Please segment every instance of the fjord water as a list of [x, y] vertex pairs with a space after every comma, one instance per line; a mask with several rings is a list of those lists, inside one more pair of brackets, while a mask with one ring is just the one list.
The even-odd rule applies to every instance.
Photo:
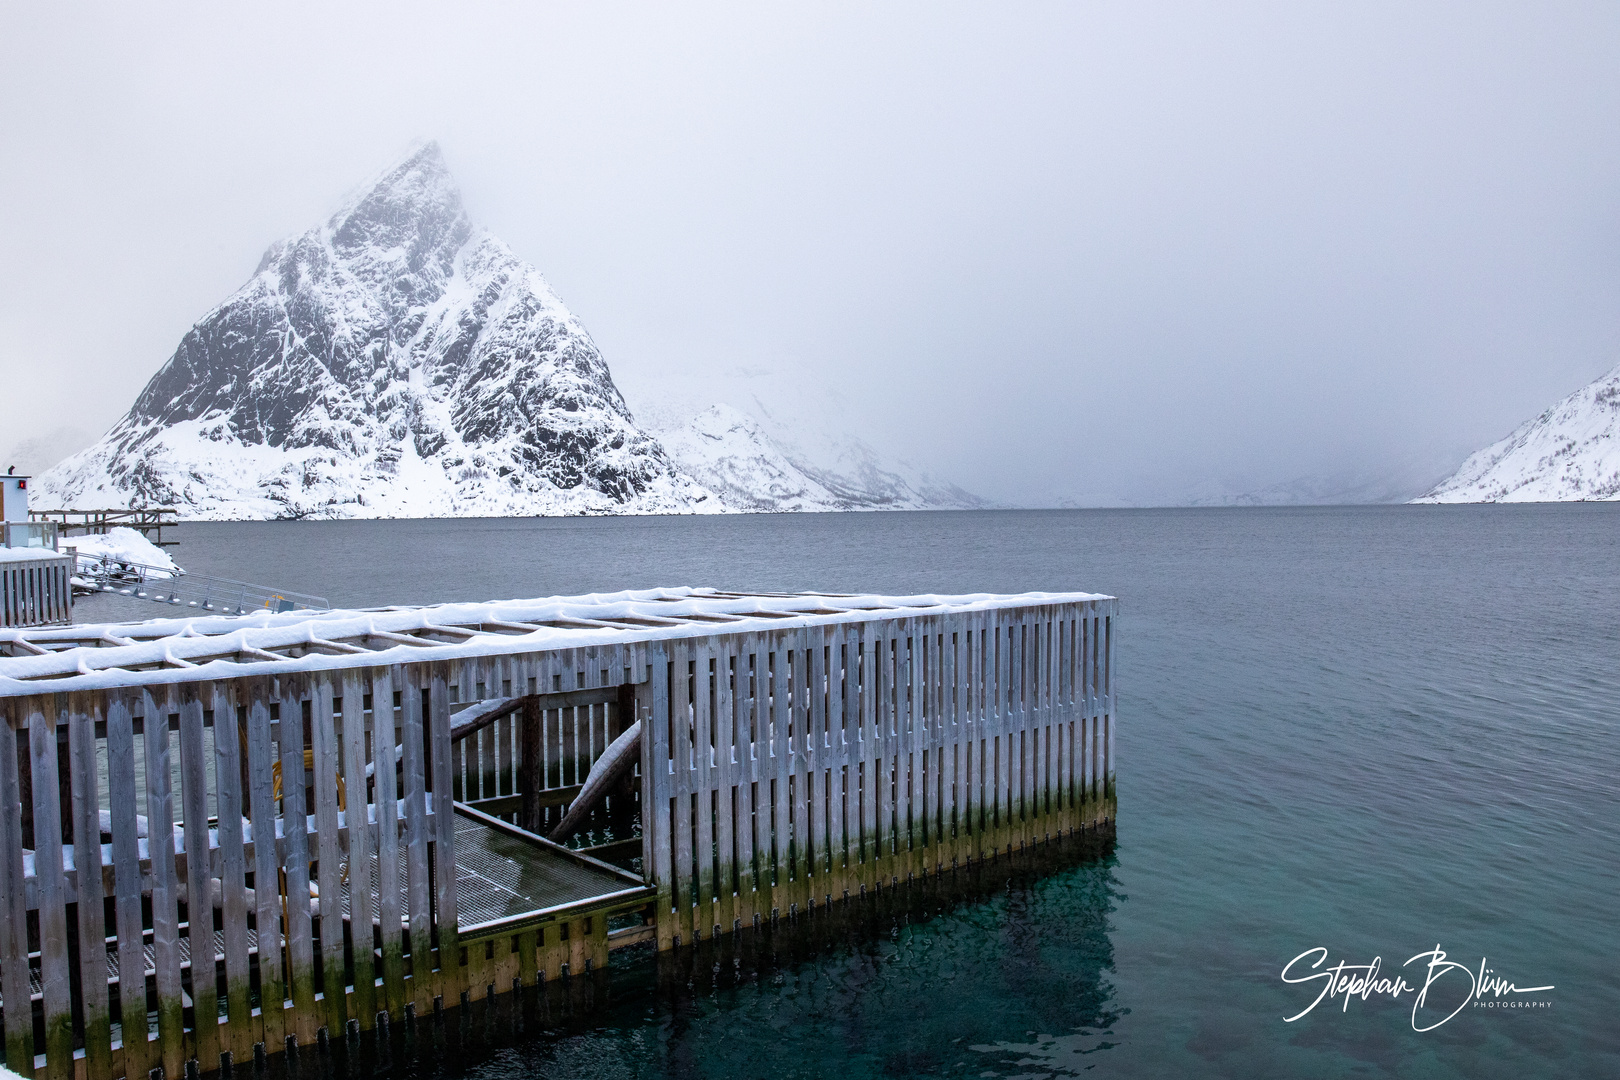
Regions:
[[[1541, 1077], [1620, 1076], [1620, 564], [1620, 505], [1553, 505], [880, 514], [184, 525], [175, 556], [190, 569], [325, 594], [342, 606], [509, 598], [680, 584], [897, 593], [1082, 589], [1121, 596], [1118, 831], [1112, 851], [1035, 879], [1020, 874], [960, 902], [933, 897], [832, 934], [802, 936], [758, 961], [732, 957], [672, 980], [647, 961], [616, 972], [598, 1009], [458, 1043], [455, 1052], [392, 1058], [390, 1074], [479, 1078], [721, 1076]], [[1432, 1032], [1413, 1031], [1412, 997], [1326, 1002], [1292, 1024], [1319, 986], [1283, 984], [1281, 968], [1307, 948], [1423, 981], [1403, 960], [1437, 946], [1474, 970], [1485, 963], [1521, 987], [1553, 984], [1539, 1009], [1467, 1009]], [[160, 613], [131, 601], [84, 602], [79, 620]]]

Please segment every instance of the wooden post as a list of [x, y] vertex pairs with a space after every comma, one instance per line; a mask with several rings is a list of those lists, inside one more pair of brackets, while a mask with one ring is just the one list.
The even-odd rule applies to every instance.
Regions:
[[[530, 695], [524, 697], [521, 715], [521, 733], [518, 772], [518, 789], [521, 797], [519, 823], [523, 829], [538, 834], [544, 831], [540, 794], [544, 784], [544, 765], [541, 747], [541, 713], [536, 696]], [[644, 829], [650, 828], [650, 824], [644, 816]]]

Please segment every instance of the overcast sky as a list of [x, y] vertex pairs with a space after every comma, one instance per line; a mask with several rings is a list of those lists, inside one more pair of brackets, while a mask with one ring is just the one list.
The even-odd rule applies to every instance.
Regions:
[[857, 5], [328, 5], [61, 7], [6, 2], [0, 13], [0, 448], [68, 422], [99, 432], [116, 420], [198, 317], [244, 282], [271, 241], [310, 228], [420, 136], [439, 139], [474, 217], [543, 271], [625, 383], [656, 373], [715, 383], [739, 371], [827, 383], [849, 398], [848, 422], [875, 444], [979, 493], [1007, 501], [1150, 502], [1184, 490], [1241, 490], [1308, 477], [1427, 479], [1620, 362], [1620, 4], [861, 4]]

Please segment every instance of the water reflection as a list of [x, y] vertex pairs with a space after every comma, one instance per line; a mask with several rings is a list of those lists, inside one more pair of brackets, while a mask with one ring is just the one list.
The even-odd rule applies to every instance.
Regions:
[[359, 1077], [453, 1077], [459, 1080], [516, 1080], [533, 1077], [654, 1077], [1071, 1076], [1098, 1062], [1123, 1011], [1113, 991], [1110, 917], [1116, 898], [1113, 841], [1096, 836], [1064, 840], [1011, 859], [996, 860], [722, 938], [672, 955], [620, 953], [611, 969], [460, 1009], [374, 1038], [356, 1039], [271, 1066], [272, 1080], [352, 1080]]

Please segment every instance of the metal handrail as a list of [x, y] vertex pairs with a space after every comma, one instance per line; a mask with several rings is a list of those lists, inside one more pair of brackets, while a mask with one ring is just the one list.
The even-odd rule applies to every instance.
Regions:
[[330, 610], [327, 598], [226, 578], [187, 574], [183, 571], [100, 556], [76, 553], [74, 574], [84, 588], [172, 605], [226, 614], [246, 614], [257, 611]]

